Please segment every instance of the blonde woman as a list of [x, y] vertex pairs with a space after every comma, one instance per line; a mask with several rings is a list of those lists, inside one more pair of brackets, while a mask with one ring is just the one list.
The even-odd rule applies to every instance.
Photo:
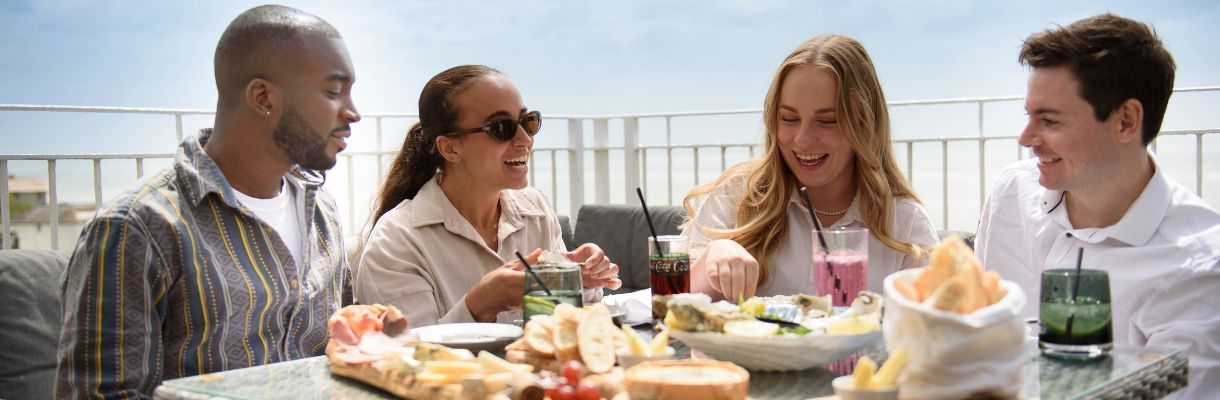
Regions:
[[872, 61], [859, 41], [840, 35], [818, 35], [801, 44], [781, 64], [767, 94], [763, 116], [766, 129], [762, 156], [732, 167], [712, 183], [693, 188], [683, 202], [692, 219], [683, 230], [692, 239], [692, 290], [731, 300], [755, 296], [814, 292], [811, 215], [798, 196], [800, 187], [807, 187], [813, 210], [823, 227], [865, 227], [869, 229], [868, 289], [880, 293], [883, 277], [900, 269], [918, 266], [925, 257], [922, 247], [936, 243], [937, 237], [927, 213], [892, 157], [887, 106]]

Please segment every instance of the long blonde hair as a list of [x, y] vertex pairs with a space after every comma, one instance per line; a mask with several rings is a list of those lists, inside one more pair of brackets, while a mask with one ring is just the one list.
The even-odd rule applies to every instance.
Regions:
[[778, 249], [788, 233], [787, 206], [790, 196], [800, 185], [782, 157], [777, 138], [777, 117], [780, 89], [787, 74], [796, 66], [813, 65], [830, 72], [837, 80], [838, 94], [836, 102], [841, 130], [854, 152], [854, 172], [857, 180], [859, 212], [873, 236], [888, 247], [919, 259], [924, 257], [924, 250], [912, 243], [895, 239], [890, 231], [893, 217], [893, 199], [901, 196], [920, 201], [898, 168], [892, 153], [888, 110], [873, 63], [861, 44], [848, 36], [829, 34], [816, 36], [804, 42], [791, 52], [779, 68], [769, 88], [764, 105], [763, 118], [766, 131], [763, 153], [760, 157], [735, 165], [711, 183], [695, 187], [684, 199], [684, 208], [693, 217], [697, 211], [694, 202], [730, 180], [744, 178], [746, 190], [737, 209], [735, 227], [730, 229], [714, 229], [695, 225], [709, 237], [731, 239], [742, 245], [759, 263], [759, 284], [766, 282], [769, 274], [766, 257]]

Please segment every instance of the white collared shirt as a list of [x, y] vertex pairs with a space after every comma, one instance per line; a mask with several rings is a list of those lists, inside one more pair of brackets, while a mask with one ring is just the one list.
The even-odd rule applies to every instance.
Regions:
[[[788, 232], [782, 244], [766, 259], [769, 270], [769, 278], [758, 286], [756, 296], [788, 295], [799, 293], [816, 294], [812, 264], [813, 229], [808, 210], [798, 198], [798, 192], [793, 192], [788, 201], [787, 216]], [[685, 227], [683, 234], [690, 237], [692, 252], [705, 248], [712, 239], [695, 227], [696, 223], [706, 228], [727, 229], [735, 227], [737, 209], [745, 193], [746, 176], [737, 176], [728, 180], [709, 194], [695, 201], [696, 213], [691, 224]], [[912, 198], [893, 198], [890, 233], [895, 239], [912, 243], [924, 247], [938, 243], [938, 237], [925, 208]], [[883, 244], [870, 234], [869, 241], [868, 290], [882, 294], [882, 283], [885, 276], [897, 271], [926, 264], [926, 260], [918, 261]], [[857, 207], [857, 202], [855, 198], [846, 213], [830, 227], [866, 227]]]
[[1074, 229], [1069, 222], [1064, 192], [1048, 190], [1040, 186], [1036, 158], [1015, 163], [1003, 169], [984, 207], [976, 244], [977, 253], [983, 265], [1025, 289], [1027, 300], [1024, 317], [1038, 317], [1040, 273], [1047, 268], [1075, 268], [1078, 248], [1084, 247], [1082, 268], [1108, 271], [1111, 288], [1113, 331], [1116, 344], [1185, 349], [1190, 359], [1190, 385], [1185, 396], [1193, 399], [1220, 392], [1220, 215], [1189, 190], [1165, 176], [1152, 159], [1155, 172], [1142, 192], [1118, 223], [1104, 228]]
[[[364, 304], [378, 303], [394, 305], [405, 314], [413, 327], [456, 322], [475, 322], [466, 304], [466, 294], [489, 272], [516, 258], [515, 252], [526, 254], [537, 248], [558, 252], [566, 252], [558, 221], [544, 194], [531, 186], [520, 190], [501, 190], [500, 195], [501, 212], [498, 227], [498, 249], [493, 251], [472, 226], [457, 210], [442, 191], [435, 176], [423, 186], [414, 199], [405, 200], [384, 215], [376, 222], [354, 271], [355, 300]], [[520, 308], [497, 315], [497, 322], [509, 323], [522, 318]], [[585, 289], [584, 302], [601, 301], [601, 289]]]

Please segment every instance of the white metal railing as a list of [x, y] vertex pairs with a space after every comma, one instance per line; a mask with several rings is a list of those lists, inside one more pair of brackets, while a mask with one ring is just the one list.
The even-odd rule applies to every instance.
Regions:
[[[647, 188], [649, 165], [654, 153], [663, 152], [665, 160], [666, 204], [676, 204], [674, 195], [675, 169], [683, 169], [682, 165], [675, 166], [675, 150], [691, 150], [694, 182], [700, 182], [700, 150], [719, 150], [719, 171], [727, 169], [727, 152], [732, 149], [746, 149], [751, 158], [761, 145], [753, 142], [676, 144], [672, 141], [674, 119], [761, 113], [760, 109], [588, 116], [571, 115], [547, 116], [547, 120], [567, 120], [568, 146], [552, 147], [536, 147], [530, 159], [530, 182], [535, 185], [547, 182], [554, 208], [561, 209], [559, 188], [563, 187], [568, 196], [567, 213], [574, 214], [581, 205], [586, 204], [586, 172], [592, 170], [593, 185], [592, 203], [610, 203], [611, 180], [620, 180], [624, 193], [630, 193], [637, 187]], [[977, 131], [972, 136], [915, 138], [893, 140], [896, 153], [905, 155], [907, 178], [914, 177], [915, 144], [941, 143], [941, 152], [942, 228], [948, 227], [952, 201], [949, 195], [949, 144], [956, 142], [978, 142], [979, 206], [985, 198], [988, 177], [986, 167], [988, 141], [1015, 141], [1016, 135], [989, 136], [984, 133], [987, 104], [1023, 100], [1020, 96], [990, 97], [889, 102], [891, 108], [954, 104], [973, 104], [977, 106]], [[59, 210], [56, 166], [59, 160], [92, 160], [94, 204], [102, 205], [102, 160], [134, 160], [136, 167], [136, 178], [143, 176], [143, 160], [173, 158], [173, 153], [137, 153], [133, 154], [0, 154], [0, 177], [8, 177], [10, 161], [43, 161], [47, 163], [49, 218], [52, 248], [59, 249]], [[355, 160], [359, 157], [374, 158], [377, 182], [384, 181], [387, 157], [393, 157], [397, 149], [383, 148], [383, 121], [391, 119], [415, 119], [418, 115], [406, 113], [364, 114], [364, 121], [373, 121], [376, 147], [373, 151], [350, 151], [339, 154], [347, 170], [346, 192], [334, 194], [346, 198], [345, 222], [350, 234], [363, 222], [357, 211], [357, 202], [355, 186]], [[212, 115], [210, 110], [31, 105], [0, 105], [0, 112], [48, 112], [164, 115], [173, 117], [178, 142], [183, 138], [183, 115]], [[1158, 138], [1174, 136], [1195, 136], [1195, 191], [1202, 196], [1204, 176], [1203, 144], [1205, 135], [1220, 133], [1220, 128], [1163, 131]], [[7, 179], [0, 179], [0, 248], [10, 248], [9, 192]], [[664, 120], [665, 142], [660, 145], [640, 145], [640, 120]], [[609, 127], [612, 120], [622, 121], [622, 145], [610, 145], [611, 133]], [[1220, 92], [1220, 86], [1177, 88], [1174, 93], [1201, 92]], [[622, 152], [623, 171], [611, 171], [611, 151]], [[540, 179], [536, 175], [538, 159], [546, 160], [550, 176]], [[592, 124], [592, 144], [586, 145], [585, 122]], [[1018, 159], [1028, 154], [1013, 144]], [[566, 168], [560, 168], [559, 154], [566, 156]], [[561, 184], [560, 170], [566, 170], [567, 181]]]

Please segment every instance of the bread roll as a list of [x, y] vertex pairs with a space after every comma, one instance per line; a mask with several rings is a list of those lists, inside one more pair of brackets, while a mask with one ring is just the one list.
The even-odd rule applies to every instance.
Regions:
[[728, 362], [709, 360], [667, 360], [645, 362], [628, 369], [626, 373], [626, 388], [630, 399], [683, 400], [735, 400], [746, 399], [748, 393], [749, 375], [747, 371], [736, 365]]

